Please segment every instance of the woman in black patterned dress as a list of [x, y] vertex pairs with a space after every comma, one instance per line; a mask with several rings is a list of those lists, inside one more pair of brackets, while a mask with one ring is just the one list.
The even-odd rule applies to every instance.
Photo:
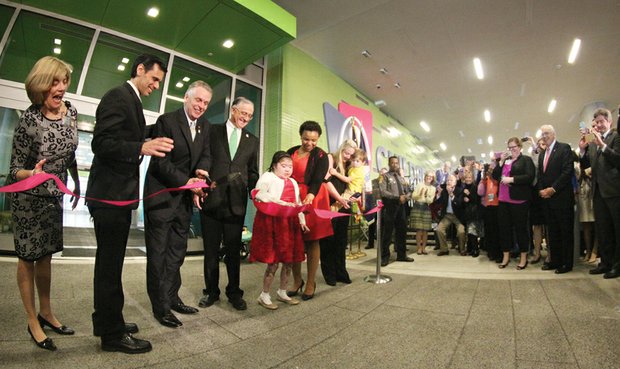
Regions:
[[[74, 193], [79, 194], [79, 182], [75, 154], [78, 142], [77, 121], [77, 111], [63, 98], [70, 82], [71, 66], [56, 58], [47, 56], [39, 60], [30, 72], [25, 82], [26, 91], [32, 104], [22, 115], [14, 133], [10, 166], [10, 181], [19, 181], [40, 173], [48, 173], [56, 175], [66, 184], [68, 170], [76, 185]], [[70, 335], [75, 331], [61, 324], [53, 313], [50, 302], [51, 262], [52, 254], [63, 249], [62, 193], [51, 179], [28, 191], [13, 194], [11, 203], [15, 250], [19, 259], [17, 266], [17, 282], [28, 320], [28, 331], [33, 341], [41, 348], [54, 351], [56, 347], [51, 339], [47, 337], [43, 329], [46, 325], [58, 334]], [[39, 299], [39, 315], [35, 310], [35, 284]], [[73, 209], [77, 204], [77, 197], [74, 198]]]

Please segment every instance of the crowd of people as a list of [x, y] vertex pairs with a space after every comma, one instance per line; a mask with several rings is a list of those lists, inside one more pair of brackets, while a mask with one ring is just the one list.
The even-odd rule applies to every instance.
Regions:
[[[380, 265], [386, 266], [392, 261], [390, 247], [393, 242], [396, 262], [414, 262], [407, 252], [406, 239], [409, 224], [416, 231], [417, 255], [427, 255], [428, 234], [435, 226], [437, 256], [450, 255], [449, 241], [456, 240], [459, 255], [479, 256], [481, 249], [503, 269], [509, 266], [512, 254], [518, 256], [517, 271], [542, 260], [541, 243], [545, 233], [548, 249], [542, 269], [565, 274], [573, 269], [573, 208], [576, 197], [584, 236], [586, 261], [600, 256], [600, 264], [589, 272], [613, 279], [620, 276], [620, 139], [611, 127], [611, 113], [603, 108], [595, 111], [592, 129], [583, 129], [577, 157], [568, 145], [557, 141], [554, 127], [545, 125], [531, 157], [523, 154], [523, 139], [509, 138], [506, 149], [487, 164], [467, 163], [453, 173], [448, 161], [440, 171], [427, 171], [422, 182], [413, 188], [401, 171], [399, 157], [389, 157], [389, 166], [371, 181], [366, 153], [353, 140], [346, 140], [331, 154], [316, 146], [322, 133], [321, 124], [308, 120], [299, 127], [300, 145], [274, 153], [267, 173], [258, 173], [259, 139], [246, 128], [255, 114], [253, 102], [238, 96], [230, 105], [230, 116], [225, 124], [210, 124], [204, 117], [214, 90], [202, 80], [190, 84], [180, 109], [161, 115], [148, 131], [140, 99], [158, 89], [168, 70], [164, 62], [154, 55], [142, 54], [134, 60], [129, 81], [108, 91], [99, 103], [91, 148], [94, 154], [86, 190], [87, 205], [94, 223], [97, 246], [94, 270], [93, 334], [101, 338], [101, 350], [140, 354], [152, 350], [151, 342], [135, 337], [140, 327], [125, 320], [122, 272], [132, 213], [138, 203], [123, 204], [139, 197], [140, 165], [145, 155], [151, 157], [143, 187], [146, 195], [168, 188], [190, 186], [190, 190], [167, 192], [145, 201], [146, 280], [153, 316], [161, 325], [176, 329], [184, 324], [175, 314], [196, 314], [199, 310], [182, 302], [179, 292], [193, 206], [200, 208], [204, 248], [204, 290], [198, 306], [205, 309], [220, 301], [219, 256], [223, 245], [227, 279], [225, 295], [234, 310], [248, 309], [240, 283], [241, 237], [249, 198], [282, 209], [295, 207], [359, 215], [378, 199], [382, 200]], [[282, 263], [276, 300], [290, 306], [316, 297], [318, 265], [328, 286], [352, 283], [346, 268], [349, 216], [324, 218], [309, 210], [286, 216], [257, 210], [249, 259], [267, 264], [257, 303], [269, 310], [279, 309], [269, 293], [277, 270]], [[64, 97], [71, 80], [71, 66], [55, 57], [44, 57], [36, 63], [26, 80], [26, 89], [32, 105], [22, 114], [14, 136], [10, 168], [11, 181], [19, 181], [43, 172], [54, 174], [66, 183], [68, 172], [76, 183], [74, 207], [80, 194], [75, 153], [77, 146], [77, 111]], [[56, 351], [54, 341], [46, 335], [45, 327], [60, 335], [74, 334], [74, 330], [62, 324], [53, 311], [50, 302], [51, 255], [62, 250], [62, 193], [51, 180], [30, 190], [12, 195], [15, 248], [18, 257], [17, 280], [28, 322], [27, 331], [38, 347]], [[370, 222], [368, 248], [374, 247], [376, 222]], [[35, 304], [35, 288], [39, 298], [38, 314]], [[302, 274], [302, 262], [306, 262], [305, 280]]]

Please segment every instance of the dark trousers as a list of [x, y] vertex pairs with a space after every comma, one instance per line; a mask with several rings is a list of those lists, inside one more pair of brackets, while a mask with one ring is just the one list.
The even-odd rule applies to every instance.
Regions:
[[145, 212], [145, 238], [147, 254], [147, 291], [151, 302], [153, 313], [157, 316], [162, 316], [169, 312], [172, 305], [181, 303], [178, 292], [182, 283], [180, 269], [183, 263], [187, 249], [187, 242], [192, 212], [191, 202], [187, 196], [177, 208], [150, 209]]
[[498, 206], [487, 206], [483, 207], [484, 227], [484, 235], [485, 248], [487, 252], [489, 258], [496, 259], [501, 257], [502, 251], [500, 247], [498, 219]]
[[405, 214], [405, 206], [398, 200], [384, 200], [384, 206], [381, 212], [381, 234], [382, 260], [388, 260], [390, 256], [390, 251], [389, 247], [392, 239], [392, 233], [394, 233], [394, 248], [398, 258], [405, 257], [406, 255], [406, 240], [407, 224]]
[[601, 258], [601, 267], [606, 268], [620, 268], [620, 197], [602, 198], [597, 188], [595, 191], [593, 200], [595, 220], [595, 231], [598, 239], [599, 249], [599, 254]]
[[125, 332], [125, 323], [122, 312], [124, 304], [124, 297], [122, 283], [122, 272], [126, 248], [131, 222], [131, 209], [123, 208], [105, 208], [89, 207], [90, 214], [93, 218], [97, 245], [94, 272], [94, 312], [92, 316], [94, 335], [101, 336], [103, 340], [116, 338]]
[[337, 217], [332, 219], [333, 235], [320, 240], [320, 262], [321, 270], [325, 280], [335, 282], [349, 279], [349, 275], [346, 269], [346, 251], [348, 243], [348, 226], [350, 217]]
[[205, 288], [204, 293], [213, 296], [219, 296], [220, 292], [219, 285], [219, 256], [220, 244], [223, 242], [225, 254], [225, 263], [227, 271], [228, 280], [228, 284], [226, 288], [226, 296], [230, 299], [242, 298], [244, 291], [240, 289], [240, 258], [241, 240], [244, 217], [240, 216], [233, 216], [223, 219], [219, 219], [203, 212], [201, 216], [204, 250], [204, 270]]
[[500, 202], [498, 210], [499, 226], [501, 247], [502, 251], [507, 252], [511, 251], [513, 249], [515, 235], [520, 252], [528, 252], [530, 245], [530, 237], [528, 216], [529, 206], [528, 202], [517, 204], [502, 202]]
[[550, 264], [561, 267], [573, 269], [574, 259], [574, 211], [572, 207], [557, 209], [550, 208], [547, 204], [543, 204], [545, 215], [547, 221], [547, 234], [549, 243], [550, 257]]

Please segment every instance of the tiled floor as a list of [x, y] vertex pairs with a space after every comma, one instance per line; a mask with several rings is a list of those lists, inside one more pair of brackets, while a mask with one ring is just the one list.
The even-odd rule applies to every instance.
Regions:
[[[155, 349], [150, 354], [134, 355], [101, 352], [91, 327], [93, 259], [56, 257], [53, 262], [53, 302], [58, 318], [78, 331], [75, 336], [63, 337], [50, 333], [60, 350], [48, 353], [36, 347], [27, 334], [23, 310], [15, 282], [15, 258], [0, 257], [0, 317], [4, 327], [0, 332], [0, 368], [11, 368], [355, 368], [571, 368], [618, 369], [620, 365], [620, 280], [609, 280], [587, 274], [589, 266], [579, 263], [573, 272], [559, 276], [530, 266], [525, 271], [515, 271], [515, 261], [504, 271], [484, 257], [475, 258], [458, 256], [436, 257], [432, 251], [426, 256], [414, 255], [415, 263], [392, 263], [382, 270], [394, 279], [391, 283], [379, 285], [363, 282], [364, 277], [375, 273], [375, 256], [371, 255], [347, 262], [353, 284], [329, 287], [320, 278], [315, 298], [295, 306], [281, 305], [277, 311], [269, 311], [256, 304], [265, 265], [244, 263], [242, 267], [242, 285], [249, 308], [243, 312], [235, 311], [225, 299], [195, 315], [178, 317], [185, 323], [179, 330], [163, 327], [153, 319], [145, 287], [145, 263], [142, 257], [127, 258], [124, 272], [125, 318], [140, 325], [139, 337], [151, 340]], [[203, 287], [202, 256], [191, 256], [184, 263], [181, 296], [187, 304], [196, 305]]]

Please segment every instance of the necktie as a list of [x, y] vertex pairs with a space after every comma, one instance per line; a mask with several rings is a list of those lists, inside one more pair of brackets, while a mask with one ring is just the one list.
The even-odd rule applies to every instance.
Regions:
[[195, 138], [196, 134], [196, 122], [194, 121], [190, 121], [189, 123], [190, 133], [191, 131], [192, 142]]
[[546, 169], [548, 161], [550, 154], [550, 148], [549, 148], [545, 151], [545, 155], [543, 165], [543, 171], [546, 171]]
[[231, 158], [232, 159], [234, 158], [237, 150], [238, 142], [238, 129], [234, 128], [231, 134], [229, 141], [229, 146]]
[[399, 196], [404, 194], [403, 188], [397, 173], [394, 172], [393, 175], [396, 181], [397, 187], [398, 188]]

